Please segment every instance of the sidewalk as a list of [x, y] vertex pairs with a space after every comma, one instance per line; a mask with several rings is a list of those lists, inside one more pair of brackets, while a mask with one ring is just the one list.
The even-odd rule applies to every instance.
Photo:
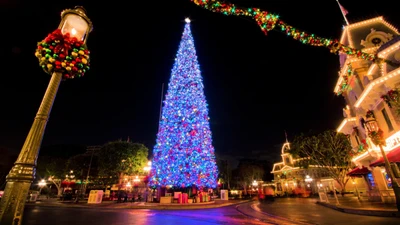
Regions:
[[252, 200], [216, 200], [209, 202], [198, 203], [184, 204], [172, 203], [168, 204], [164, 204], [149, 202], [134, 202], [118, 203], [115, 201], [105, 201], [99, 204], [89, 204], [85, 201], [81, 200], [80, 202], [76, 203], [73, 201], [59, 201], [56, 199], [43, 199], [45, 200], [34, 202], [27, 202], [26, 205], [32, 205], [54, 207], [54, 206], [61, 207], [71, 207], [96, 208], [119, 209], [193, 209], [216, 208], [223, 207], [232, 205], [241, 204]]
[[317, 201], [317, 204], [337, 210], [343, 212], [353, 214], [365, 215], [370, 216], [393, 217], [400, 217], [400, 213], [397, 209], [395, 204], [387, 204], [380, 202], [371, 202], [367, 200], [360, 199], [359, 201], [357, 197], [346, 197], [338, 196], [338, 200], [339, 204], [337, 204], [336, 198], [330, 197], [328, 202], [330, 203]]

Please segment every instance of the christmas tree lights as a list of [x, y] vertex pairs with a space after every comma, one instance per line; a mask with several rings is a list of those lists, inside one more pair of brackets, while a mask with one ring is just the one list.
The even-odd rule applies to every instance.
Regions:
[[328, 48], [333, 53], [341, 52], [353, 57], [366, 60], [373, 61], [379, 64], [385, 62], [394, 65], [399, 65], [391, 60], [389, 60], [378, 58], [377, 54], [372, 54], [347, 46], [341, 44], [339, 40], [320, 37], [300, 30], [291, 26], [280, 20], [278, 15], [275, 15], [257, 8], [242, 8], [227, 2], [215, 0], [190, 0], [195, 3], [195, 4], [213, 12], [221, 13], [225, 15], [243, 16], [250, 17], [255, 20], [265, 34], [270, 30], [277, 29], [296, 40], [300, 41], [301, 43], [313, 46], [319, 46]]
[[167, 93], [162, 111], [162, 117], [160, 121], [156, 144], [153, 151], [153, 161], [150, 177], [149, 185], [153, 187], [158, 186], [172, 186], [177, 188], [195, 186], [199, 188], [208, 187], [215, 188], [217, 185], [217, 178], [218, 174], [212, 142], [212, 136], [209, 124], [208, 110], [203, 89], [204, 89], [200, 68], [198, 63], [193, 39], [190, 27], [190, 20], [186, 18], [186, 23], [180, 44], [173, 67]]

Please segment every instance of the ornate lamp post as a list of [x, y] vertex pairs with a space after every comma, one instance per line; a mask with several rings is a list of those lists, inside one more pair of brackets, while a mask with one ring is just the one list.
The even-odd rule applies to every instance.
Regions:
[[379, 146], [381, 153], [385, 163], [385, 167], [391, 181], [396, 200], [396, 205], [398, 210], [400, 211], [400, 186], [395, 177], [392, 168], [385, 152], [382, 146], [386, 146], [386, 142], [383, 137], [383, 132], [379, 127], [376, 120], [374, 115], [369, 111], [367, 114], [366, 123], [365, 121], [365, 126], [368, 132], [368, 136], [370, 137], [372, 141], [375, 145]]
[[0, 203], [0, 224], [5, 225], [20, 225], [22, 221], [23, 212], [29, 189], [35, 177], [37, 159], [45, 129], [54, 100], [62, 79], [70, 79], [83, 76], [89, 68], [89, 52], [86, 46], [88, 35], [92, 28], [92, 23], [87, 16], [83, 7], [76, 7], [73, 9], [64, 10], [61, 14], [62, 19], [58, 29], [51, 33], [42, 41], [38, 43], [37, 49], [35, 55], [39, 59], [39, 63], [45, 72], [51, 75], [51, 79], [31, 128], [20, 153], [13, 167], [8, 175], [4, 195]]

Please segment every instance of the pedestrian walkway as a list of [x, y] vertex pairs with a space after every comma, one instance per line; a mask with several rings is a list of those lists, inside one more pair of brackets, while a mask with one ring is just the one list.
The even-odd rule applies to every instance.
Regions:
[[337, 199], [333, 197], [328, 198], [329, 202], [323, 202], [317, 201], [317, 204], [319, 204], [339, 211], [347, 213], [355, 214], [372, 216], [393, 217], [400, 217], [400, 212], [396, 209], [396, 204], [390, 204], [379, 202], [371, 202], [367, 200], [360, 199], [360, 201], [357, 197], [353, 197], [345, 196], [343, 197], [339, 195]]

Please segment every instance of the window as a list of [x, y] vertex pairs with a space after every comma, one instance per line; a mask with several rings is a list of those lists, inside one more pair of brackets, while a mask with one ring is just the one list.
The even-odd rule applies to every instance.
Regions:
[[387, 172], [386, 171], [386, 170], [382, 172], [386, 182], [388, 188], [391, 189], [392, 187], [392, 182]]
[[382, 113], [386, 122], [388, 126], [388, 130], [389, 132], [394, 130], [393, 126], [388, 115], [385, 108], [384, 110], [383, 108]]
[[375, 188], [376, 185], [375, 184], [374, 177], [373, 179], [372, 173], [368, 173], [367, 178], [369, 184], [371, 188], [371, 189]]
[[360, 145], [360, 141], [358, 136], [356, 135], [354, 136], [358, 146]]

